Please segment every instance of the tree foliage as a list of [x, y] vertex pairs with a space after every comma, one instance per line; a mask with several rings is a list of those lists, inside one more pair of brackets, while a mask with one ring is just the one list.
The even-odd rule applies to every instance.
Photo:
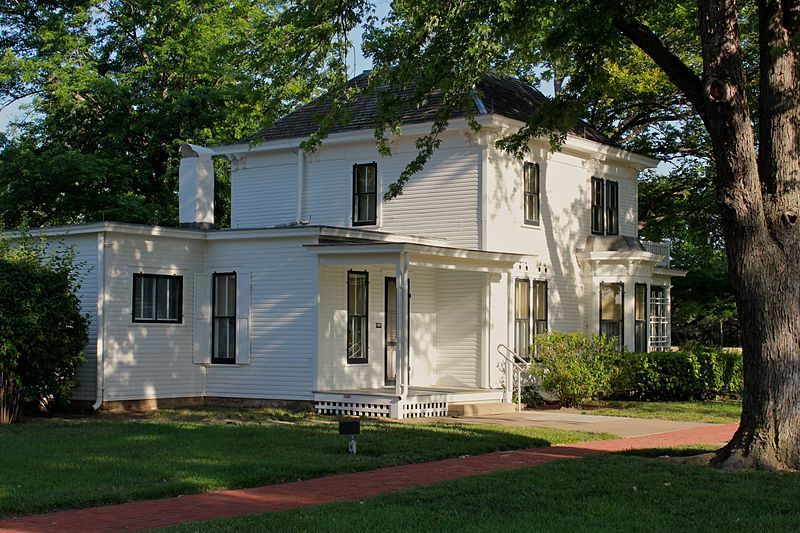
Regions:
[[[697, 165], [712, 182], [742, 336], [745, 384], [741, 427], [716, 460], [727, 465], [769, 469], [800, 468], [800, 407], [796, 401], [800, 387], [800, 224], [800, 189], [797, 185], [800, 169], [800, 3], [796, 0], [681, 0], [667, 3], [650, 0], [600, 1], [574, 0], [517, 1], [513, 0], [412, 1], [396, 0], [385, 20], [370, 24], [364, 48], [374, 61], [372, 88], [385, 84], [416, 87], [412, 105], [435, 95], [444, 103], [428, 134], [417, 141], [419, 154], [390, 189], [388, 196], [401, 194], [403, 183], [429, 159], [453, 110], [463, 111], [470, 121], [471, 100], [482, 77], [491, 70], [528, 79], [555, 78], [561, 90], [537, 109], [522, 127], [499, 140], [496, 145], [522, 158], [534, 137], [548, 136], [556, 149], [579, 117], [592, 118], [626, 147], [654, 155], [665, 154], [682, 165]], [[396, 104], [381, 101], [379, 92], [380, 119], [375, 129], [379, 147], [388, 152], [384, 131], [398, 128]]]
[[[223, 144], [238, 141], [311, 96], [319, 85], [329, 82], [329, 65], [310, 50], [302, 62], [292, 45], [295, 27], [287, 23], [278, 4], [269, 0], [25, 0], [0, 6], [0, 106], [30, 95], [34, 96], [28, 119], [16, 126], [16, 134], [0, 142], [0, 221], [13, 228], [27, 215], [32, 225], [74, 223], [107, 219], [142, 223], [177, 224], [177, 150], [180, 143]], [[217, 220], [225, 220], [227, 177], [222, 168]]]
[[48, 410], [62, 406], [69, 398], [69, 394], [77, 383], [75, 377], [77, 370], [84, 361], [84, 350], [88, 341], [88, 316], [81, 314], [79, 300], [75, 293], [79, 288], [79, 280], [73, 263], [74, 253], [67, 249], [49, 251], [44, 241], [39, 241], [27, 236], [13, 242], [0, 237], [0, 424], [16, 422], [20, 417], [23, 404], [32, 404]]

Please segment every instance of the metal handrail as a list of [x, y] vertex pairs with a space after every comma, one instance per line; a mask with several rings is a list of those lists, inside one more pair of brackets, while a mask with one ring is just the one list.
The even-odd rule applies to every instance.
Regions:
[[[499, 344], [497, 347], [497, 351], [506, 361], [513, 368], [516, 379], [517, 397], [517, 410], [522, 411], [521, 402], [521, 377], [523, 372], [527, 373], [531, 367], [531, 363], [520, 356], [513, 350], [504, 344]], [[506, 384], [506, 388], [508, 391], [508, 384]], [[503, 353], [504, 349], [507, 353]], [[510, 358], [508, 354], [512, 356]]]

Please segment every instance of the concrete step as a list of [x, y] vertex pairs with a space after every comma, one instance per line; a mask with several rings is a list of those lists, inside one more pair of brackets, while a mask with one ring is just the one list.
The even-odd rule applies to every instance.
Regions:
[[509, 413], [517, 411], [517, 405], [513, 403], [487, 402], [476, 402], [472, 403], [448, 403], [448, 416], [455, 417], [488, 415]]

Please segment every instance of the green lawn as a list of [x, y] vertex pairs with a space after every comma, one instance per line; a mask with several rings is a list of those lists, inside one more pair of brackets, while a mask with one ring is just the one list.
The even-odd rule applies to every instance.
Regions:
[[248, 487], [469, 454], [602, 438], [602, 435], [541, 429], [480, 426], [406, 424], [364, 421], [358, 441], [358, 456], [347, 455], [347, 438], [339, 435], [334, 419], [274, 410], [185, 409], [164, 411], [137, 419], [108, 417], [65, 419], [37, 419], [18, 425], [0, 427], [0, 517], [239, 487]]
[[654, 418], [670, 420], [716, 423], [731, 423], [739, 421], [741, 412], [741, 401], [729, 400], [727, 401], [714, 401], [658, 402], [624, 401], [613, 401], [605, 402], [598, 408], [583, 411], [587, 414], [641, 418]]
[[[800, 527], [800, 474], [724, 473], [704, 467], [671, 464], [663, 460], [619, 455], [608, 455], [562, 461], [532, 468], [468, 478], [356, 502], [211, 521], [167, 529], [174, 532], [325, 531], [630, 531], [797, 531]], [[685, 449], [674, 454], [686, 454]]]

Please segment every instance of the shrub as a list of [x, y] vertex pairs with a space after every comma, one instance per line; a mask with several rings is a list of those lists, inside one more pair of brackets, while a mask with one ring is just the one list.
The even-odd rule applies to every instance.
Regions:
[[595, 397], [610, 390], [610, 384], [615, 371], [615, 363], [619, 358], [614, 341], [596, 336], [589, 338], [581, 334], [547, 333], [536, 336], [533, 344], [534, 362], [531, 368], [532, 375], [538, 379], [544, 389], [557, 395], [564, 406], [580, 405], [586, 399]]
[[25, 236], [12, 243], [0, 236], [0, 423], [11, 423], [20, 419], [23, 403], [31, 403], [46, 409], [52, 409], [66, 402], [75, 383], [75, 373], [84, 360], [83, 352], [88, 340], [88, 318], [80, 313], [79, 301], [75, 293], [78, 287], [73, 261], [74, 254], [69, 251], [49, 252], [44, 242]]
[[721, 396], [736, 397], [741, 395], [743, 384], [741, 355], [702, 347], [691, 347], [690, 350], [675, 352], [623, 353], [619, 371], [612, 386], [616, 392], [624, 391], [634, 399], [656, 401], [711, 400]]

